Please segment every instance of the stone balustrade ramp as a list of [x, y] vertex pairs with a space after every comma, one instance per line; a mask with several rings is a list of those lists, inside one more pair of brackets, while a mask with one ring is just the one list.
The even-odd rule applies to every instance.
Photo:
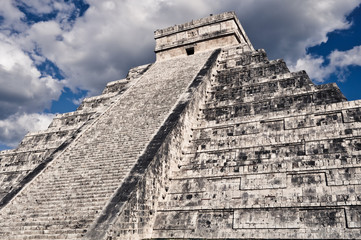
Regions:
[[[0, 238], [12, 240], [21, 239], [77, 239], [82, 237], [92, 223], [100, 214], [102, 210], [114, 193], [120, 186], [145, 149], [152, 138], [170, 113], [173, 107], [206, 62], [212, 52], [207, 52], [185, 57], [175, 58], [155, 63], [139, 78], [134, 81], [130, 88], [126, 91], [79, 136], [9, 203], [0, 211]], [[83, 106], [89, 106], [86, 102]], [[107, 89], [104, 93], [109, 94]]]

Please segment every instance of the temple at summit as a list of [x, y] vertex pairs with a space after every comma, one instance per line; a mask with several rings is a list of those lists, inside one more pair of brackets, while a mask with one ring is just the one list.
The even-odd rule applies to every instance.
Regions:
[[255, 50], [234, 13], [229, 12], [154, 31], [156, 62], [130, 69], [127, 78], [108, 83], [101, 95], [85, 99], [76, 111], [57, 115], [47, 130], [27, 134], [16, 149], [0, 152], [0, 240], [54, 239], [112, 240], [199, 239], [361, 239], [361, 100], [347, 101], [336, 84], [314, 85], [305, 71], [291, 73], [282, 59], [270, 60], [263, 49]]

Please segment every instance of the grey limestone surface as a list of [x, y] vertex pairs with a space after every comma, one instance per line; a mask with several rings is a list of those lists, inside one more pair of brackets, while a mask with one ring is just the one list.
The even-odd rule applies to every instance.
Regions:
[[56, 158], [8, 204], [1, 210], [0, 236], [4, 239], [22, 239], [27, 238], [50, 239], [56, 236], [60, 238], [81, 238], [112, 195], [116, 190], [145, 148], [153, 135], [161, 125], [164, 119], [171, 110], [173, 106], [208, 58], [210, 53], [206, 52], [186, 58], [177, 58], [155, 64], [139, 78], [134, 80], [131, 86], [106, 110], [87, 128]]
[[[172, 35], [181, 36], [186, 31], [202, 31], [209, 28], [212, 34], [202, 34], [202, 43], [192, 41], [193, 35], [186, 44], [183, 40], [167, 43], [163, 46], [175, 46], [177, 51], [162, 49], [163, 58], [154, 63], [133, 68], [125, 79], [108, 83], [101, 96], [84, 99], [77, 111], [56, 116], [47, 130], [28, 134], [16, 149], [0, 152], [0, 239], [12, 240], [29, 239], [85, 239], [89, 240], [188, 239], [361, 239], [361, 101], [347, 101], [336, 84], [314, 85], [305, 71], [290, 72], [283, 59], [269, 60], [264, 49], [254, 50], [233, 12], [223, 13], [155, 32], [156, 39], [169, 40]], [[243, 41], [235, 42], [214, 29], [224, 23], [243, 36]], [[186, 48], [202, 45], [191, 55], [187, 56]], [[215, 51], [214, 46], [223, 46]], [[215, 40], [227, 42], [223, 45]]]
[[347, 102], [336, 85], [315, 86], [309, 79], [305, 72], [290, 73], [282, 60], [268, 61], [263, 50], [247, 52], [235, 48], [223, 49], [218, 61], [217, 72], [209, 82], [203, 102], [199, 103], [200, 107], [197, 121], [191, 125], [192, 135], [187, 150], [178, 162], [178, 168], [172, 171], [169, 177], [168, 190], [164, 198], [159, 200], [152, 234], [152, 238], [169, 239], [232, 239], [253, 238], [260, 239], [319, 238], [338, 239], [361, 238], [360, 223], [360, 152], [360, 101]]

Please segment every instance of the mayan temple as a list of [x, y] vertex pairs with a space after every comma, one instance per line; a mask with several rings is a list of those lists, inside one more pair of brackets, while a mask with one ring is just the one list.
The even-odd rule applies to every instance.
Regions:
[[155, 31], [155, 63], [132, 68], [125, 79], [108, 83], [101, 95], [85, 99], [76, 111], [56, 116], [47, 130], [27, 134], [16, 149], [0, 152], [0, 240], [47, 239], [121, 240], [182, 239], [352, 239], [361, 239], [361, 101], [347, 101], [336, 84], [314, 85], [305, 71], [290, 72], [283, 60], [268, 60], [265, 50], [255, 50], [234, 13], [228, 12]]

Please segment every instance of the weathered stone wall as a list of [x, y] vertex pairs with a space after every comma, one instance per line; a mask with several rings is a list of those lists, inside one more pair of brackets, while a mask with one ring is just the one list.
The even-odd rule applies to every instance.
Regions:
[[163, 239], [195, 239], [290, 238], [361, 238], [359, 213], [361, 208], [360, 156], [361, 128], [360, 110], [361, 101], [347, 102], [335, 84], [316, 86], [309, 80], [305, 72], [290, 73], [282, 60], [268, 61], [264, 51], [250, 52], [242, 52], [241, 48], [224, 49], [218, 68], [218, 74], [212, 79], [212, 85], [207, 92], [207, 98], [200, 110], [198, 121], [193, 124], [192, 139], [189, 146], [190, 150], [182, 157], [180, 167], [170, 174], [170, 185], [165, 200], [159, 200], [152, 238]]
[[169, 189], [169, 182], [170, 174], [173, 170], [178, 169], [179, 160], [181, 159], [188, 146], [191, 135], [191, 126], [196, 121], [199, 107], [201, 103], [205, 100], [206, 88], [210, 81], [219, 51], [214, 52], [205, 65], [183, 95], [171, 115], [165, 123], [167, 127], [168, 131], [161, 131], [164, 139], [161, 140], [161, 145], [146, 170], [144, 175], [135, 188], [135, 189], [122, 209], [120, 209], [119, 216], [109, 229], [106, 240], [115, 239], [128, 240], [148, 238], [152, 236], [152, 228], [157, 209], [158, 199], [164, 199]]
[[202, 52], [207, 50], [220, 48], [224, 46], [231, 45], [236, 45], [239, 43], [235, 36], [231, 35], [228, 36], [221, 37], [217, 37], [213, 39], [204, 42], [192, 43], [192, 44], [180, 47], [172, 48], [165, 51], [158, 52], [157, 55], [157, 61], [159, 61], [170, 58], [180, 56], [187, 56], [187, 49], [189, 48], [193, 48], [193, 51], [196, 53]]
[[[165, 58], [151, 65], [146, 65], [131, 69], [127, 78], [109, 83], [100, 96], [85, 99], [76, 112], [58, 115], [50, 125], [48, 130], [27, 135], [16, 150], [0, 152], [0, 238], [12, 240], [29, 239], [102, 239], [106, 240], [155, 239], [306, 239], [361, 239], [361, 101], [347, 101], [335, 84], [315, 86], [304, 71], [291, 73], [283, 60], [268, 60], [264, 50], [255, 51], [233, 13], [224, 13], [155, 32], [156, 37], [161, 43], [158, 54], [164, 54]], [[182, 57], [185, 46], [193, 46], [196, 51], [193, 55]], [[236, 29], [233, 35], [222, 35], [222, 24], [225, 29]], [[234, 45], [234, 35], [243, 36], [242, 44]], [[202, 52], [213, 48], [225, 44], [221, 51]]]
[[[97, 224], [108, 223], [113, 217], [113, 207], [117, 207], [131, 194], [129, 186], [133, 185], [133, 181], [141, 177], [142, 173], [138, 171], [139, 165], [150, 160], [141, 157], [148, 148], [150, 142], [167, 117], [180, 96], [202, 67], [211, 53], [204, 53], [184, 58], [174, 59], [155, 64], [138, 79], [131, 81], [130, 86], [114, 103], [72, 141], [70, 145], [57, 157], [8, 204], [0, 212], [1, 221], [0, 226], [2, 239], [11, 239], [15, 236], [20, 239], [27, 237], [42, 239], [60, 238], [66, 236], [74, 239], [81, 238], [95, 219]], [[100, 98], [95, 97], [95, 106]], [[102, 229], [96, 227], [96, 232]], [[83, 110], [88, 108], [83, 106]]]
[[187, 54], [186, 49], [193, 48], [194, 52], [199, 52], [206, 51], [232, 45], [242, 44], [248, 47], [249, 50], [254, 50], [253, 47], [233, 11], [221, 14], [214, 15], [187, 23], [178, 25], [164, 29], [155, 31], [156, 46], [155, 49], [157, 61], [179, 56], [186, 56]]

